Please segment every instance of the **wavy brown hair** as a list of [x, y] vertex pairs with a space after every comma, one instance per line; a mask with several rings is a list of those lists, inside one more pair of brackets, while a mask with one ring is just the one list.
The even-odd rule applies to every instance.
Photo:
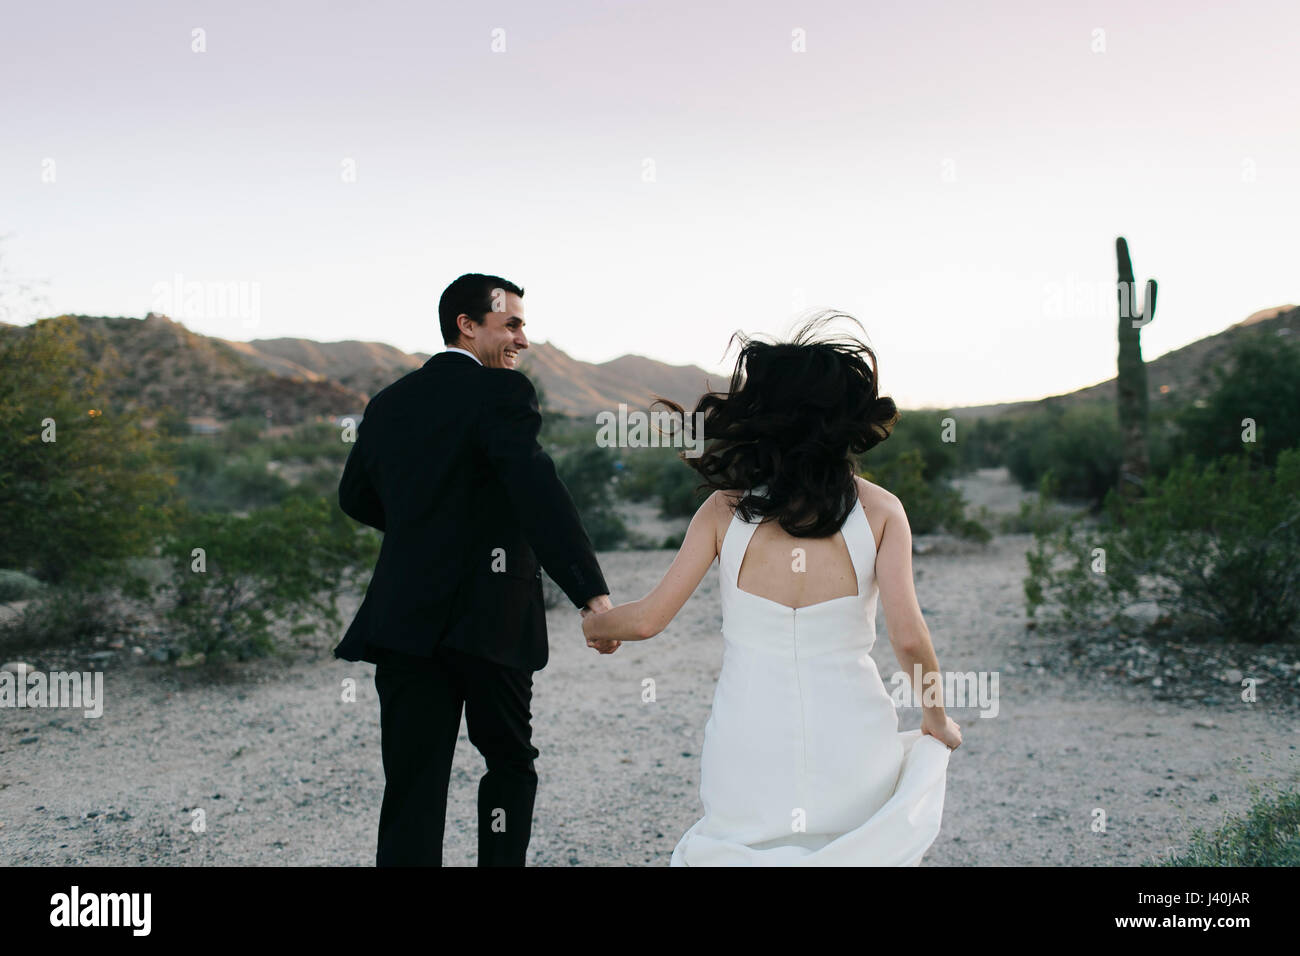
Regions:
[[[702, 477], [697, 490], [742, 491], [735, 512], [745, 521], [774, 518], [793, 537], [826, 537], [837, 532], [858, 500], [855, 482], [856, 457], [885, 440], [900, 417], [893, 399], [879, 395], [876, 355], [870, 347], [848, 334], [823, 334], [824, 325], [842, 317], [862, 327], [851, 315], [828, 309], [805, 321], [790, 341], [771, 343], [754, 340], [737, 331], [731, 339], [742, 344], [727, 393], [709, 391], [699, 399], [692, 414], [703, 413], [704, 452], [697, 458], [680, 457]], [[654, 404], [663, 404], [678, 416], [686, 414], [681, 405], [656, 396]], [[749, 489], [766, 484], [767, 496], [753, 494]]]

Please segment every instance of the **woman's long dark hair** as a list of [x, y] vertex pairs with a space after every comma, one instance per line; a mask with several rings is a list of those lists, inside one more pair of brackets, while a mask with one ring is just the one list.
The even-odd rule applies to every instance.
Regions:
[[[840, 317], [862, 325], [844, 313], [825, 310], [808, 319], [789, 342], [770, 343], [753, 340], [738, 331], [731, 340], [742, 344], [727, 394], [709, 391], [698, 400], [693, 413], [703, 413], [704, 452], [697, 458], [681, 457], [702, 476], [698, 489], [744, 491], [735, 511], [744, 520], [776, 518], [791, 536], [818, 538], [835, 534], [858, 502], [855, 457], [885, 440], [900, 417], [893, 399], [878, 395], [877, 363], [873, 350], [849, 334], [818, 335], [825, 324]], [[678, 416], [686, 414], [680, 405], [657, 396], [654, 404], [664, 404]], [[749, 489], [766, 484], [766, 496], [749, 493]]]

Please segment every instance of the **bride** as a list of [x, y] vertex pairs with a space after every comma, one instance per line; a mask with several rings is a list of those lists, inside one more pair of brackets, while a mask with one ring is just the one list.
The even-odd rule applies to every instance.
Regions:
[[[707, 447], [700, 458], [684, 459], [713, 493], [697, 511], [669, 571], [648, 596], [601, 613], [584, 612], [583, 629], [589, 645], [607, 654], [622, 641], [646, 640], [662, 632], [691, 595], [715, 559], [719, 560], [724, 647], [722, 667], [701, 748], [700, 796], [704, 814], [682, 837], [672, 855], [672, 866], [757, 865], [917, 865], [939, 832], [949, 754], [962, 743], [960, 730], [933, 693], [922, 694], [925, 710], [920, 730], [900, 732], [894, 704], [871, 657], [878, 596], [884, 609], [891, 645], [905, 675], [921, 666], [923, 684], [940, 681], [938, 662], [913, 587], [909, 519], [896, 495], [856, 475], [855, 458], [887, 438], [900, 416], [892, 399], [878, 395], [876, 355], [854, 337], [819, 335], [820, 327], [841, 313], [824, 313], [811, 319], [790, 342], [770, 344], [744, 338], [728, 393], [708, 393], [698, 401]], [[681, 417], [682, 406], [659, 399]]]

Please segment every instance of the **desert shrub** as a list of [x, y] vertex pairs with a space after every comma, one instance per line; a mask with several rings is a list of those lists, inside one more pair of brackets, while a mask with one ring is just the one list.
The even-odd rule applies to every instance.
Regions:
[[268, 458], [283, 461], [300, 461], [311, 462], [319, 460], [338, 461], [340, 475], [351, 446], [342, 440], [342, 428], [331, 422], [299, 424], [289, 436], [265, 440], [263, 444]]
[[1056, 405], [1051, 405], [1016, 420], [1006, 447], [1006, 464], [1013, 477], [1026, 489], [1036, 487], [1047, 472], [1052, 471], [1060, 496], [1069, 499], [1087, 501], [1098, 507], [1109, 491], [1116, 486], [1122, 457], [1120, 433], [1115, 408], [1108, 404], [1088, 404], [1063, 409]]
[[615, 549], [627, 539], [628, 528], [614, 510], [612, 483], [615, 473], [615, 456], [612, 450], [590, 444], [584, 444], [560, 456], [556, 462], [557, 474], [568, 489], [594, 547], [599, 550]]
[[[929, 484], [954, 476], [962, 470], [958, 447], [966, 437], [962, 425], [954, 420], [949, 427], [950, 412], [927, 410], [900, 410], [900, 418], [887, 439], [868, 452], [868, 461], [874, 468], [885, 469], [897, 462], [919, 456], [921, 480]], [[912, 471], [913, 465], [900, 465], [905, 470]], [[944, 440], [949, 435], [953, 440]]]
[[655, 486], [665, 466], [685, 467], [670, 449], [619, 449], [616, 464], [615, 494], [618, 498], [630, 501], [646, 501], [654, 499], [656, 491]]
[[584, 445], [559, 456], [556, 460], [556, 472], [568, 490], [578, 510], [582, 512], [590, 508], [608, 503], [612, 498], [611, 482], [615, 471], [612, 450], [592, 445]]
[[181, 410], [169, 405], [159, 411], [155, 427], [159, 434], [170, 439], [184, 438], [191, 434], [187, 416]]
[[164, 461], [151, 433], [142, 427], [139, 414], [126, 412], [112, 403], [108, 378], [98, 367], [86, 367], [80, 348], [84, 335], [73, 318], [61, 317], [0, 334], [0, 528], [0, 566], [25, 570], [48, 582], [92, 581], [107, 575], [125, 557], [149, 552], [153, 531], [146, 515], [165, 501], [170, 489]]
[[289, 494], [298, 495], [316, 496], [329, 498], [337, 495], [342, 472], [342, 463], [338, 466], [318, 466], [303, 474], [299, 481], [293, 487]]
[[1227, 819], [1217, 831], [1207, 834], [1201, 827], [1194, 830], [1186, 850], [1157, 862], [1161, 866], [1192, 867], [1215, 866], [1233, 867], [1250, 866], [1279, 866], [1294, 867], [1300, 865], [1300, 791], [1284, 790], [1272, 795], [1256, 795], [1251, 807], [1244, 816]]
[[679, 459], [673, 450], [665, 460], [667, 464], [660, 466], [654, 486], [654, 499], [659, 506], [662, 517], [692, 517], [711, 493], [707, 488], [699, 488], [699, 474]]
[[46, 586], [37, 579], [20, 571], [5, 569], [0, 569], [0, 602], [10, 602], [29, 599], [38, 596]]
[[197, 440], [176, 446], [173, 452], [173, 466], [177, 479], [176, 494], [196, 510], [215, 511], [243, 511], [275, 505], [287, 498], [292, 486], [284, 478], [268, 469], [264, 453], [248, 451], [234, 457], [215, 445]]
[[[1205, 400], [1185, 407], [1177, 415], [1179, 431], [1175, 449], [1179, 456], [1190, 454], [1205, 463], [1225, 455], [1246, 452], [1266, 466], [1272, 467], [1282, 451], [1300, 446], [1300, 352], [1300, 346], [1277, 336], [1259, 332], [1238, 339], [1225, 362], [1219, 362], [1200, 372], [1205, 383], [1214, 382]], [[1243, 442], [1244, 418], [1255, 422], [1255, 442]]]
[[633, 501], [652, 501], [658, 506], [662, 517], [691, 517], [708, 496], [708, 491], [697, 490], [700, 476], [679, 457], [680, 449], [668, 447], [654, 448], [621, 450], [622, 469], [618, 471], [616, 490], [619, 497]]
[[966, 517], [964, 500], [959, 492], [942, 478], [929, 479], [925, 478], [925, 464], [919, 449], [914, 448], [901, 455], [880, 465], [873, 462], [872, 469], [863, 472], [863, 477], [883, 487], [898, 497], [906, 510], [909, 525], [914, 534], [934, 533], [941, 530], [967, 539], [986, 542], [992, 538], [991, 532], [980, 522]]
[[1025, 584], [1028, 614], [1048, 607], [1049, 621], [1087, 632], [1110, 626], [1136, 627], [1124, 610], [1134, 604], [1153, 600], [1166, 615], [1162, 622], [1176, 634], [1219, 636], [1258, 644], [1300, 637], [1300, 453], [1299, 449], [1282, 453], [1274, 470], [1252, 468], [1247, 456], [1239, 454], [1201, 466], [1189, 455], [1162, 479], [1151, 481], [1147, 498], [1128, 502], [1115, 493], [1106, 496], [1104, 521], [1071, 520], [1055, 531], [1036, 533]]
[[1017, 513], [990, 517], [996, 524], [1000, 532], [1006, 534], [1037, 534], [1059, 530], [1073, 511], [1065, 507], [1049, 507], [1053, 497], [1052, 475], [1048, 472], [1040, 482], [1039, 496], [1032, 500], [1021, 502]]
[[998, 467], [1006, 463], [1007, 450], [1014, 430], [1014, 420], [1008, 416], [998, 416], [977, 419], [968, 423], [958, 423], [963, 430], [959, 433], [957, 445], [958, 459], [962, 471], [969, 471], [977, 468]]
[[[336, 599], [344, 588], [361, 588], [361, 579], [378, 557], [379, 535], [346, 517], [332, 500], [291, 495], [281, 504], [255, 511], [246, 516], [188, 510], [178, 515], [164, 545], [164, 554], [171, 560], [172, 576], [159, 590], [173, 599], [164, 614], [176, 629], [177, 641], [188, 653], [243, 660], [269, 653], [275, 646], [274, 627], [287, 624], [291, 634], [310, 633], [326, 622], [337, 629], [341, 624]], [[201, 562], [193, 550], [202, 549]]]
[[256, 416], [244, 416], [226, 423], [219, 434], [210, 439], [228, 455], [235, 455], [258, 445], [264, 438], [267, 427], [266, 419]]
[[78, 581], [43, 588], [18, 616], [3, 626], [3, 637], [7, 643], [25, 648], [40, 649], [87, 643], [94, 638], [122, 633], [126, 624], [111, 590], [104, 587], [90, 586]]

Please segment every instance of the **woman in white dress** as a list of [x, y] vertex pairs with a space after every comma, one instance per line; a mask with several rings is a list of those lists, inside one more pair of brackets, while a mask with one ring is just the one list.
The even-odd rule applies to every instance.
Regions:
[[[893, 400], [878, 395], [875, 355], [855, 338], [818, 336], [819, 328], [842, 313], [814, 317], [789, 343], [771, 344], [745, 339], [728, 392], [703, 395], [694, 411], [704, 413], [704, 455], [686, 461], [714, 491], [695, 514], [678, 555], [659, 585], [647, 597], [598, 614], [584, 613], [583, 628], [589, 645], [609, 654], [621, 641], [649, 639], [663, 630], [688, 599], [715, 559], [719, 559], [724, 643], [723, 663], [702, 744], [700, 796], [705, 814], [683, 835], [672, 856], [672, 865], [917, 865], [939, 832], [949, 754], [961, 743], [960, 728], [944, 711], [940, 695], [921, 694], [924, 711], [920, 730], [899, 732], [897, 712], [871, 657], [878, 596], [884, 609], [892, 647], [905, 675], [920, 665], [925, 686], [939, 679], [938, 662], [912, 586], [910, 527], [901, 502], [890, 492], [857, 476], [854, 457], [886, 439], [899, 416]], [[680, 415], [682, 407], [660, 400]]]

